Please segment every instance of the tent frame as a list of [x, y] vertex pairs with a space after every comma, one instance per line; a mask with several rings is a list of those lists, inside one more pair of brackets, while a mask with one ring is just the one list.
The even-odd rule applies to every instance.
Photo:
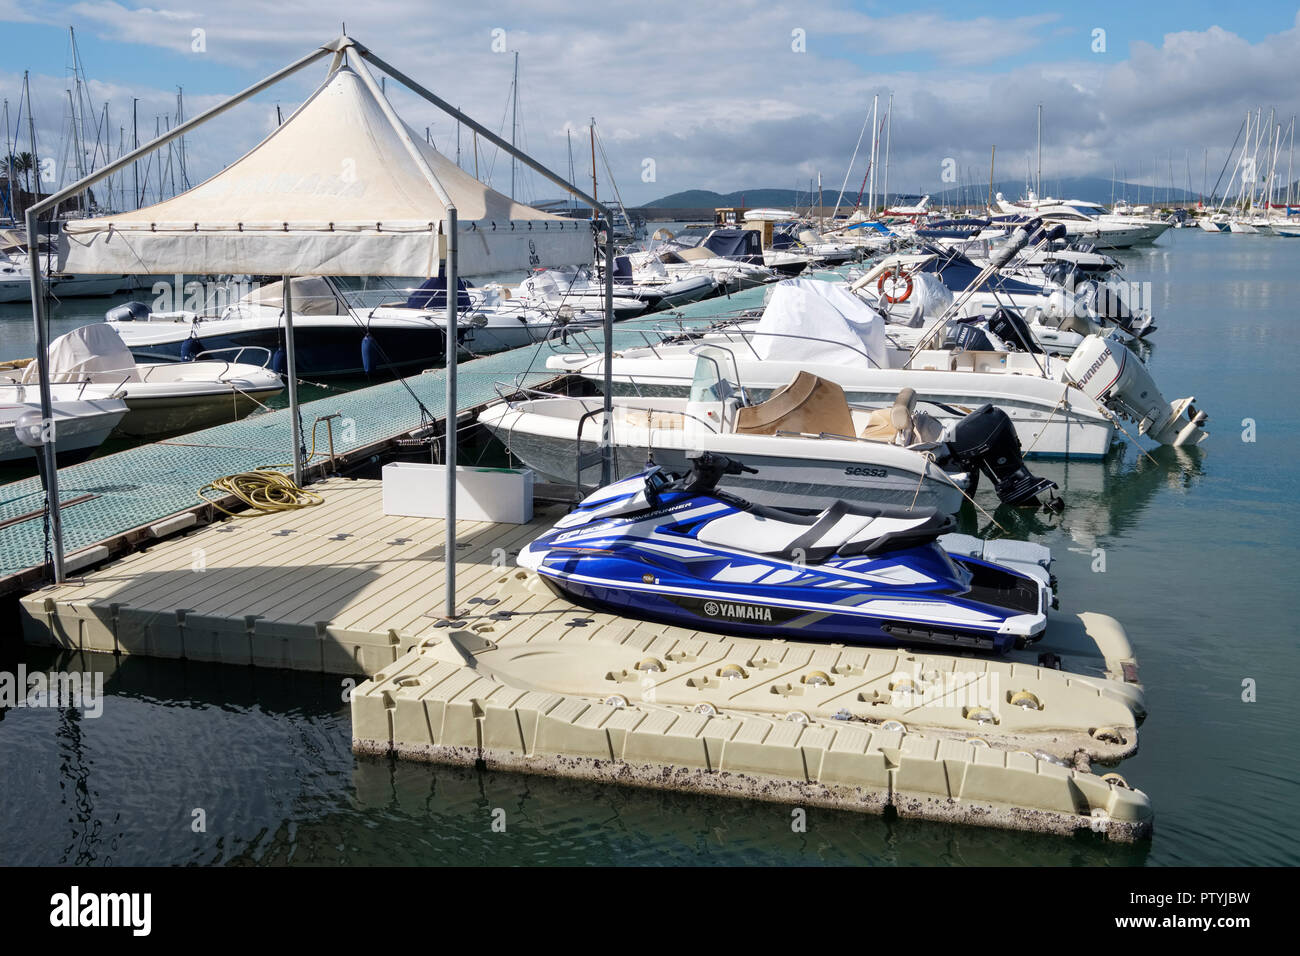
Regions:
[[[605, 223], [604, 408], [607, 424], [612, 418], [613, 266], [614, 246], [611, 211], [575, 185], [457, 109], [344, 33], [294, 62], [27, 209], [26, 226], [31, 267], [31, 293], [43, 424], [53, 422], [44, 285], [39, 248], [39, 216], [124, 168], [326, 56], [331, 56], [328, 76], [352, 59], [362, 80], [376, 100], [408, 152], [445, 207], [447, 301], [445, 347], [446, 358], [445, 463], [448, 470], [445, 533], [445, 618], [457, 618], [455, 586], [458, 320], [458, 214], [454, 203], [406, 132], [399, 118], [366, 66], [366, 61], [589, 207]], [[49, 573], [56, 584], [66, 580], [54, 428], [41, 428], [42, 435], [50, 438], [41, 447], [51, 542]], [[296, 484], [304, 481], [303, 447], [299, 415], [292, 321], [291, 277], [284, 276], [283, 303], [286, 338], [286, 366], [293, 437], [293, 473]], [[602, 429], [602, 483], [610, 481], [613, 471], [611, 428]]]

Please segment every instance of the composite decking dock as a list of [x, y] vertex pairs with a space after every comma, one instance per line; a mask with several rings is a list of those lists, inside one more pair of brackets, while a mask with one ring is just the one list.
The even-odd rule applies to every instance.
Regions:
[[[147, 444], [58, 470], [67, 567], [71, 572], [213, 515], [195, 493], [214, 478], [292, 460], [291, 418], [287, 409], [278, 409], [182, 436]], [[321, 474], [338, 464], [381, 453], [407, 437], [429, 438], [445, 424], [445, 370], [440, 369], [306, 402], [301, 407], [305, 444], [317, 452], [309, 463], [311, 473]], [[463, 425], [480, 409], [514, 387], [543, 388], [560, 376], [545, 367], [549, 354], [600, 349], [603, 338], [599, 331], [583, 331], [561, 339], [461, 362], [458, 371], [458, 421]], [[46, 548], [43, 520], [45, 493], [38, 477], [0, 485], [0, 594], [21, 591], [40, 583]], [[614, 337], [615, 348], [640, 345], [680, 329], [706, 325], [737, 310], [762, 306], [762, 287], [618, 324]], [[332, 441], [334, 460], [326, 457]]]
[[[443, 521], [383, 515], [379, 481], [332, 478], [313, 484], [324, 504], [270, 515], [228, 518], [163, 539], [57, 587], [43, 587], [20, 601], [26, 640], [73, 649], [364, 675], [352, 698], [354, 749], [363, 752], [760, 799], [1054, 832], [1093, 830], [1122, 841], [1149, 833], [1152, 817], [1146, 794], [1092, 770], [1091, 763], [1117, 761], [1135, 751], [1142, 700], [1131, 649], [1118, 626], [1102, 615], [1056, 615], [1045, 642], [1005, 659], [731, 637], [589, 611], [558, 597], [512, 560], [520, 548], [563, 512], [562, 506], [541, 506], [530, 525], [458, 522], [458, 616], [444, 619]], [[1063, 670], [1037, 664], [1045, 651], [1060, 656]]]

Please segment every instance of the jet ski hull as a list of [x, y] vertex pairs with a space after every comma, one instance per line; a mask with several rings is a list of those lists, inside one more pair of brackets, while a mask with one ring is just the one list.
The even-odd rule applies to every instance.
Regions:
[[900, 508], [866, 507], [840, 502], [818, 514], [763, 508], [718, 491], [703, 492], [654, 468], [593, 493], [573, 512], [520, 552], [519, 565], [536, 571], [554, 590], [582, 605], [672, 625], [754, 637], [865, 643], [886, 646], [938, 645], [999, 653], [1037, 639], [1043, 633], [1052, 589], [1041, 579], [970, 556], [949, 554], [935, 540], [953, 526], [951, 516]]

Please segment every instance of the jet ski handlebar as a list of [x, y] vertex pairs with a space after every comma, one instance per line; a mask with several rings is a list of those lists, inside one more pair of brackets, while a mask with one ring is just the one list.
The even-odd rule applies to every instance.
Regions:
[[757, 474], [757, 469], [746, 466], [743, 462], [720, 455], [715, 455], [707, 451], [688, 458], [692, 465], [692, 470], [687, 479], [687, 491], [694, 492], [709, 491], [716, 487], [721, 478], [726, 475], [739, 475], [743, 473]]

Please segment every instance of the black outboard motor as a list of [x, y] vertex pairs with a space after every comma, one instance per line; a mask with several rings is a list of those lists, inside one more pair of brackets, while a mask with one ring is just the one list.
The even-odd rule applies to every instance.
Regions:
[[150, 313], [149, 307], [143, 303], [136, 301], [131, 301], [108, 310], [105, 314], [105, 321], [148, 321]]
[[1042, 354], [1043, 350], [1037, 343], [1022, 316], [1000, 305], [987, 321], [989, 331], [1006, 343], [1010, 351], [1021, 351]]
[[944, 342], [943, 348], [961, 351], [999, 351], [982, 328], [975, 324], [975, 319], [955, 321]]
[[[1031, 475], [1024, 463], [1020, 443], [1013, 424], [1006, 413], [990, 404], [985, 404], [959, 421], [953, 430], [953, 436], [947, 443], [951, 455], [975, 476], [981, 470], [994, 481], [997, 495], [1004, 504], [1014, 505], [1038, 504], [1037, 495], [1058, 487], [1054, 482]], [[1053, 495], [1047, 507], [1058, 512], [1062, 506], [1060, 499]]]

